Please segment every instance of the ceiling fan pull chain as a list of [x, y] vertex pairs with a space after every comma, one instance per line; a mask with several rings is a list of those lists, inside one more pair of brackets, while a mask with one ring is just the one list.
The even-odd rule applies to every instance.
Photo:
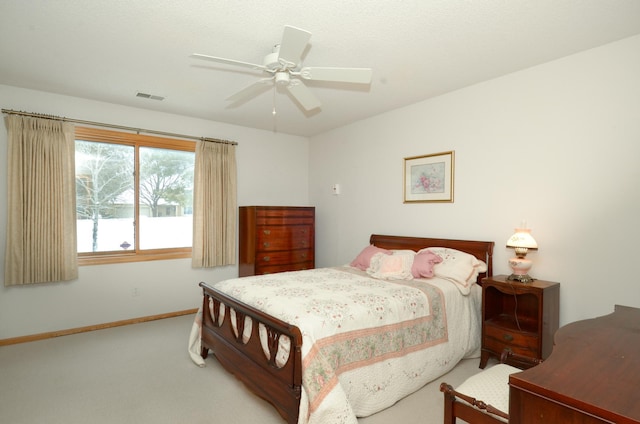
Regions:
[[273, 106], [272, 115], [275, 117], [277, 113], [276, 110], [276, 86], [274, 83], [273, 90]]
[[276, 133], [278, 132], [277, 127], [277, 122], [276, 101], [276, 86], [274, 83], [273, 88], [273, 108], [272, 112], [273, 120], [273, 132]]

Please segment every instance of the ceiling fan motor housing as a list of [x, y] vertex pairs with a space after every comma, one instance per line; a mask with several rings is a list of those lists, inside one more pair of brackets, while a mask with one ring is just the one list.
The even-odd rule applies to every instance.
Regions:
[[281, 65], [278, 59], [279, 55], [278, 51], [276, 49], [276, 51], [265, 56], [265, 57], [263, 61], [263, 65], [268, 69], [274, 71], [281, 67]]

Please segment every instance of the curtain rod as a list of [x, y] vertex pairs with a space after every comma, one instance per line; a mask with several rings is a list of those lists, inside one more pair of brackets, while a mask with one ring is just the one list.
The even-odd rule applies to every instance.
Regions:
[[203, 141], [226, 144], [236, 145], [239, 143], [232, 141], [204, 137], [200, 137], [173, 133], [153, 130], [143, 129], [112, 124], [108, 124], [99, 122], [60, 117], [52, 115], [43, 114], [12, 110], [10, 109], [2, 109], [1, 113], [55, 120], [80, 124], [119, 129], [131, 131], [138, 133], [145, 133], [159, 135]]

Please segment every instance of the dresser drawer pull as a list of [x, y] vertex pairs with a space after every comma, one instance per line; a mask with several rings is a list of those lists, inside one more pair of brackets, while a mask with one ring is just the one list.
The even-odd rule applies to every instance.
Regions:
[[301, 256], [302, 258], [306, 258], [307, 255], [303, 253], [302, 255], [301, 253]]
[[270, 245], [270, 243], [268, 242], [264, 242], [263, 245], [265, 248], [269, 247]]
[[266, 235], [270, 235], [271, 233], [271, 231], [269, 230], [263, 230], [263, 233]]
[[270, 261], [270, 257], [269, 256], [265, 256], [264, 258], [263, 256], [263, 261], [267, 261], [266, 262]]
[[508, 342], [512, 342], [514, 339], [515, 338], [511, 335], [506, 333], [503, 335], [503, 339]]

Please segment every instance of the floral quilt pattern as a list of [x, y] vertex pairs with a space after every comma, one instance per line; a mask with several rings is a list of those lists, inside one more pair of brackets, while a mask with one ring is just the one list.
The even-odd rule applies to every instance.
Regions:
[[[303, 334], [302, 356], [303, 360], [303, 385], [308, 401], [308, 417], [300, 417], [300, 422], [313, 422], [313, 414], [320, 409], [334, 407], [339, 412], [349, 408], [349, 399], [344, 399], [342, 404], [334, 406], [323, 403], [329, 394], [340, 384], [339, 377], [345, 372], [400, 356], [446, 342], [448, 338], [445, 300], [440, 289], [424, 280], [398, 281], [377, 280], [353, 268], [341, 267], [309, 270], [227, 280], [216, 284], [216, 288], [244, 302], [284, 321], [298, 326]], [[336, 396], [331, 396], [332, 401], [327, 403], [335, 403]], [[320, 416], [327, 416], [325, 411]]]

